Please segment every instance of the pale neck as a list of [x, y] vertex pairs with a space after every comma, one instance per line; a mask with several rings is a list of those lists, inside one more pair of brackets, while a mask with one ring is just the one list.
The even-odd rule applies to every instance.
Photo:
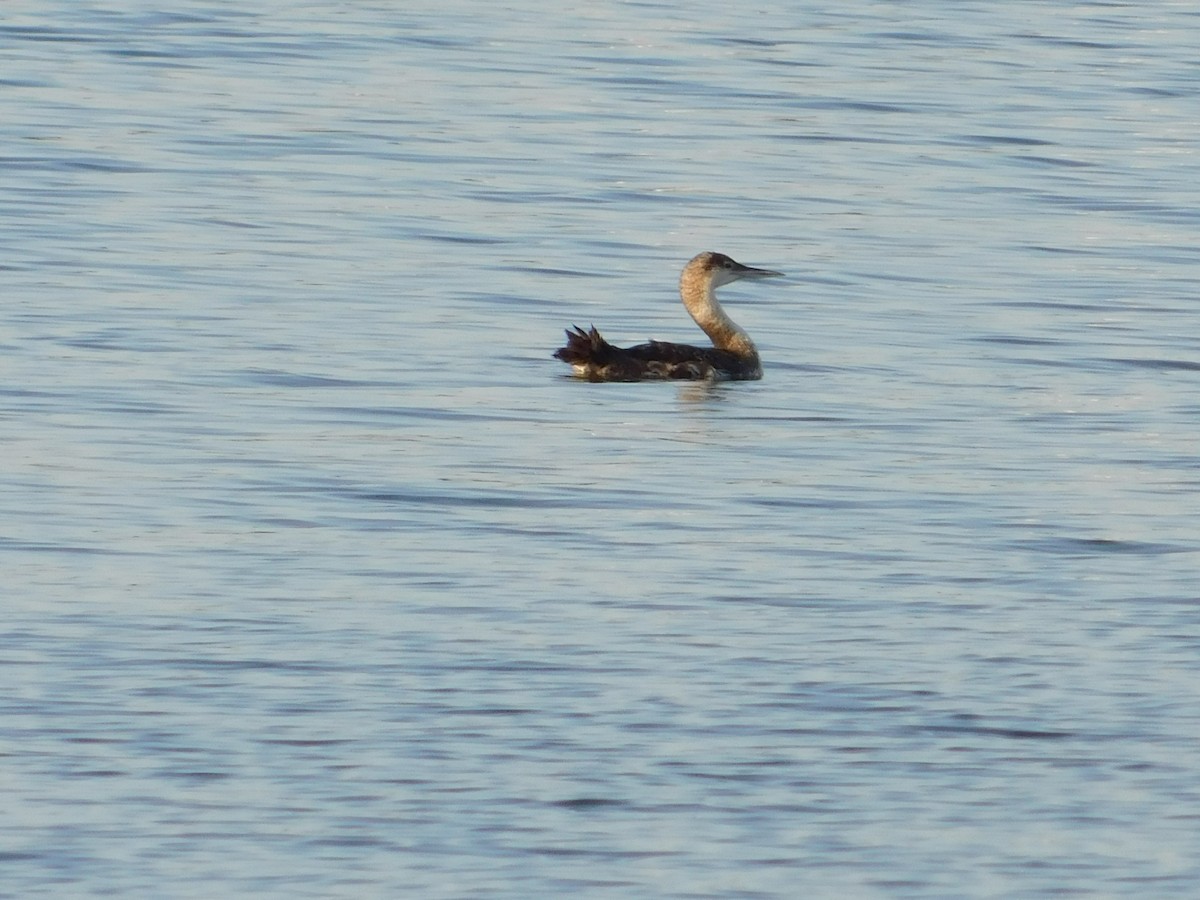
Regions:
[[716, 348], [748, 356], [757, 354], [755, 346], [747, 333], [731, 319], [717, 300], [711, 279], [704, 273], [697, 273], [685, 268], [681, 278], [680, 291], [683, 304], [696, 323], [708, 336]]

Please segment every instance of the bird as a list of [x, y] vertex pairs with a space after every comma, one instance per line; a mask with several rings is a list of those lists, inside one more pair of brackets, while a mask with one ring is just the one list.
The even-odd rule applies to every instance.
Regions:
[[567, 344], [552, 355], [571, 366], [574, 377], [594, 382], [634, 382], [648, 380], [756, 380], [762, 378], [762, 368], [757, 350], [749, 335], [730, 318], [718, 301], [715, 292], [718, 287], [740, 280], [781, 277], [784, 273], [744, 265], [721, 253], [705, 251], [692, 258], [682, 270], [679, 286], [682, 302], [693, 319], [712, 341], [713, 347], [700, 347], [652, 340], [632, 347], [620, 348], [609, 343], [593, 325], [588, 332], [577, 326], [566, 330]]

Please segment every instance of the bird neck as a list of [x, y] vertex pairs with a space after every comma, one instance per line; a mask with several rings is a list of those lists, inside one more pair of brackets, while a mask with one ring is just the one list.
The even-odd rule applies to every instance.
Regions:
[[757, 356], [756, 348], [748, 334], [731, 319], [717, 300], [711, 277], [698, 275], [690, 270], [685, 270], [680, 283], [680, 291], [683, 304], [695, 322], [709, 337], [716, 348], [733, 352], [745, 356]]

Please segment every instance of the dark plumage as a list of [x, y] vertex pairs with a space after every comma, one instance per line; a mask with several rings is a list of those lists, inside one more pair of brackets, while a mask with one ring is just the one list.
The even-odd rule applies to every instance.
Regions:
[[627, 348], [619, 348], [609, 343], [593, 325], [587, 332], [577, 326], [566, 331], [567, 344], [553, 354], [556, 358], [582, 369], [580, 376], [594, 382], [633, 382], [645, 380], [705, 380], [722, 378], [743, 380], [761, 377], [761, 369], [754, 363], [732, 351], [653, 341]]

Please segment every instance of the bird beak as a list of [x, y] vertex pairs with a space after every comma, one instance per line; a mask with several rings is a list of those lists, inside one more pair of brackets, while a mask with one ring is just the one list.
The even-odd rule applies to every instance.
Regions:
[[759, 279], [773, 277], [784, 277], [784, 273], [772, 270], [741, 265], [739, 264], [740, 268], [735, 270], [738, 277], [748, 279]]

